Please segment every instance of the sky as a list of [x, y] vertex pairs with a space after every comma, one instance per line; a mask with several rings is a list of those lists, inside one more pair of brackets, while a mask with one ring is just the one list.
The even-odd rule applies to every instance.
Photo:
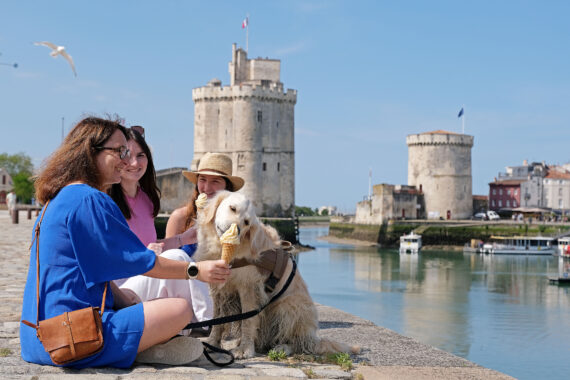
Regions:
[[[0, 1], [0, 153], [27, 153], [37, 167], [61, 142], [63, 134], [86, 115], [118, 114], [128, 125], [143, 124], [157, 169], [189, 166], [193, 155], [194, 104], [190, 92], [216, 77], [229, 86], [228, 66], [233, 42], [245, 49], [247, 32], [240, 25], [249, 14], [248, 57], [281, 59], [281, 80], [286, 88], [298, 90], [295, 112], [295, 204], [314, 208], [325, 205], [336, 206], [341, 212], [350, 213], [369, 192], [369, 171], [372, 183], [407, 184], [407, 135], [437, 130], [462, 133], [462, 124], [457, 112], [464, 106], [465, 133], [474, 136], [472, 155], [473, 194], [488, 194], [488, 183], [508, 166], [521, 165], [524, 160], [560, 164], [570, 162], [570, 48], [570, 1], [465, 1], [413, 0], [247, 1], [106, 0]], [[77, 78], [65, 60], [51, 58], [47, 47], [33, 45], [39, 40], [64, 45], [76, 64]]]

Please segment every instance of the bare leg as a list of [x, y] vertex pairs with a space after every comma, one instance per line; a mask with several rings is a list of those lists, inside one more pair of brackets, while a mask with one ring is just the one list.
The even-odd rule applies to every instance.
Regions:
[[143, 351], [150, 347], [168, 340], [174, 336], [190, 322], [192, 317], [192, 310], [188, 302], [182, 298], [164, 298], [145, 302], [143, 303], [145, 324], [143, 332], [137, 352]]

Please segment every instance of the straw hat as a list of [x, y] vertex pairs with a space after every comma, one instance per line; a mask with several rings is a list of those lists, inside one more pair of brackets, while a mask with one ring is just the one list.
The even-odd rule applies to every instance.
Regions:
[[232, 184], [235, 192], [236, 191], [242, 188], [244, 184], [244, 180], [240, 177], [236, 176], [232, 176], [232, 159], [226, 155], [218, 153], [207, 153], [200, 159], [197, 171], [183, 171], [182, 174], [190, 181], [195, 184], [197, 184], [197, 178], [199, 174], [212, 175], [224, 177], [228, 179]]

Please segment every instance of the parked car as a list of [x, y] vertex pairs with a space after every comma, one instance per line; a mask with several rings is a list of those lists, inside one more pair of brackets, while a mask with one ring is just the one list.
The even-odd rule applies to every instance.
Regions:
[[494, 211], [490, 210], [486, 211], [484, 211], [476, 213], [473, 217], [473, 219], [478, 220], [500, 220], [500, 218], [498, 214]]

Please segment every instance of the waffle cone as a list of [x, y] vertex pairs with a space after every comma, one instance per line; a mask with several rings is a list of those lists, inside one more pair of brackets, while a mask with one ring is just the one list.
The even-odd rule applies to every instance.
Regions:
[[222, 243], [222, 259], [229, 265], [233, 258], [236, 245], [232, 244], [224, 243]]

